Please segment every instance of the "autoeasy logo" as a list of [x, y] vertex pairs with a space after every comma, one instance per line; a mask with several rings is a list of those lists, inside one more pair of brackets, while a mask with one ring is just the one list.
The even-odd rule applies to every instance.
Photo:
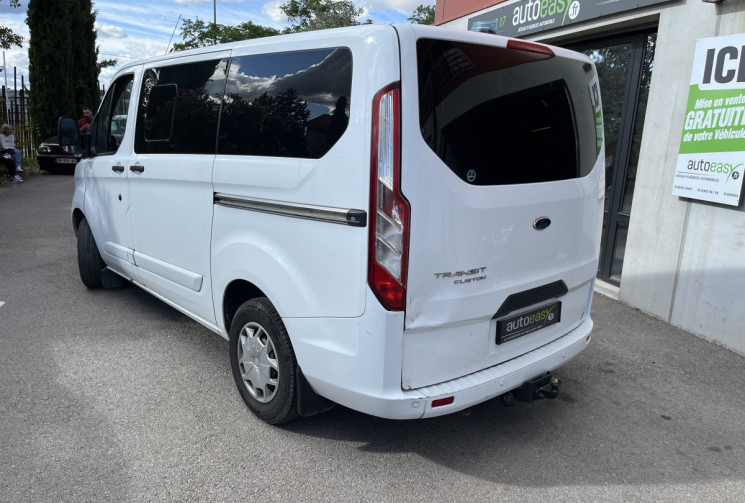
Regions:
[[580, 0], [528, 0], [514, 7], [512, 22], [513, 26], [517, 27], [518, 33], [524, 31], [531, 30], [549, 25], [560, 24], [560, 26], [565, 26], [567, 19], [572, 20], [576, 19], [579, 14], [581, 7]]
[[532, 314], [520, 317], [507, 323], [505, 327], [506, 334], [510, 334], [512, 332], [528, 328], [532, 328], [537, 325], [545, 325], [554, 320], [555, 315], [553, 311], [556, 305], [554, 305], [543, 310]]
[[744, 164], [742, 163], [735, 165], [731, 163], [723, 162], [709, 161], [705, 159], [700, 159], [697, 161], [692, 159], [688, 161], [687, 168], [688, 170], [696, 172], [727, 175], [726, 181], [732, 179], [737, 180], [740, 176], [738, 169]]

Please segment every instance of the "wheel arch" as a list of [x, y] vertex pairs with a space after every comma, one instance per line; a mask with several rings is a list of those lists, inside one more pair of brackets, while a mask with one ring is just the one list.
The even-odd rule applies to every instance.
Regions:
[[74, 208], [72, 214], [72, 222], [75, 233], [77, 235], [80, 223], [85, 217], [84, 213], [78, 208]]
[[254, 298], [262, 297], [266, 297], [274, 304], [262, 290], [254, 284], [249, 281], [242, 279], [236, 279], [229, 283], [225, 289], [223, 296], [222, 307], [222, 318], [225, 325], [225, 329], [229, 334], [233, 318], [235, 314], [242, 304]]

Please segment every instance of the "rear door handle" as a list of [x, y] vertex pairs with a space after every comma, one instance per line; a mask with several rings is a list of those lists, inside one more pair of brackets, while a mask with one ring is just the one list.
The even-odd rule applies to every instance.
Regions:
[[144, 172], [144, 166], [140, 165], [134, 165], [129, 167], [130, 171], [138, 173], [140, 173]]
[[124, 171], [124, 166], [123, 166], [119, 164], [112, 166], [112, 171], [119, 173], [123, 173]]

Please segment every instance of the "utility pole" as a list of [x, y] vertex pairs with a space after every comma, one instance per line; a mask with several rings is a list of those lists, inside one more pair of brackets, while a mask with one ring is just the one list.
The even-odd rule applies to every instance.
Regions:
[[6, 93], [8, 88], [7, 77], [7, 71], [5, 55], [5, 51], [3, 51], [3, 74], [4, 74]]

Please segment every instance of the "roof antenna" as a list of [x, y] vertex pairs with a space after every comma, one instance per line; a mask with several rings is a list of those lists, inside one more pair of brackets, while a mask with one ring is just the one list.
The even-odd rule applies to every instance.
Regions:
[[166, 50], [164, 54], [167, 54], [173, 37], [175, 33], [177, 27], [180, 21], [181, 16], [180, 13], [170, 39]]

